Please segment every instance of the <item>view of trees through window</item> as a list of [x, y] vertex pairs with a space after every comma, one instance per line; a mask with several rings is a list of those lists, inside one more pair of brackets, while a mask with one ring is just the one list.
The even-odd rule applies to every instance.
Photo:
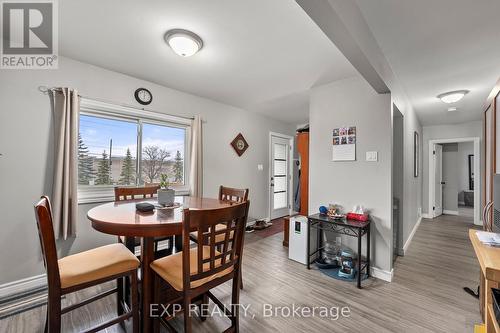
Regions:
[[[161, 174], [167, 174], [169, 181], [171, 185], [184, 185], [185, 173], [184, 157], [185, 147], [185, 128], [181, 128], [163, 125], [146, 123], [141, 124], [137, 121], [106, 118], [88, 115], [80, 115], [80, 129], [78, 141], [78, 179], [79, 185], [121, 185], [154, 184], [159, 183]], [[139, 139], [143, 142], [139, 162], [137, 158]], [[143, 133], [140, 139], [137, 133]]]

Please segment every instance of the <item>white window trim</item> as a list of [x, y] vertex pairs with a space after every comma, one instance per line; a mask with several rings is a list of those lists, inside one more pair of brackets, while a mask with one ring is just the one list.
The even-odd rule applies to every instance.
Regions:
[[[189, 179], [190, 151], [189, 152], [191, 133], [191, 122], [189, 119], [146, 110], [142, 110], [131, 107], [94, 100], [86, 98], [82, 98], [80, 104], [80, 113], [93, 116], [102, 116], [113, 119], [122, 120], [134, 120], [140, 123], [144, 122], [161, 125], [185, 128], [185, 141], [184, 164], [185, 169], [184, 174], [184, 185], [174, 187], [176, 194], [180, 196], [190, 194]], [[106, 186], [86, 186], [78, 185], [78, 204], [101, 203], [114, 201], [114, 185]], [[140, 161], [139, 156], [142, 141], [141, 137], [143, 133], [138, 133], [138, 141], [137, 161]]]

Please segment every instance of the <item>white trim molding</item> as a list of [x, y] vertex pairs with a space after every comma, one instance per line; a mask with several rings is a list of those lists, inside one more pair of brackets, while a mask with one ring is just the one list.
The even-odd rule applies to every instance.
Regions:
[[434, 177], [435, 173], [434, 168], [434, 158], [433, 153], [435, 144], [451, 143], [472, 142], [474, 143], [474, 170], [480, 171], [474, 173], [474, 224], [478, 225], [481, 218], [480, 202], [481, 192], [481, 183], [482, 171], [480, 166], [481, 157], [481, 149], [480, 145], [481, 141], [481, 137], [464, 137], [462, 138], [438, 139], [433, 139], [428, 141], [428, 184], [429, 182], [428, 191], [429, 189], [428, 198], [428, 212], [429, 218], [434, 218], [434, 214], [433, 207], [435, 203], [435, 184]]
[[412, 230], [410, 234], [403, 247], [403, 256], [407, 253], [408, 249], [413, 238], [418, 228], [419, 227], [423, 217], [420, 217], [417, 221]]
[[371, 276], [385, 281], [388, 282], [392, 282], [394, 271], [392, 268], [391, 271], [386, 271], [376, 267], [371, 267]]
[[428, 219], [432, 219], [432, 216], [429, 214], [424, 214], [426, 213], [422, 214], [422, 218]]
[[0, 302], [5, 299], [13, 297], [22, 294], [28, 293], [38, 289], [45, 288], [47, 284], [46, 274], [42, 274], [40, 275], [34, 276], [7, 283], [0, 285]]
[[443, 210], [443, 214], [448, 215], [459, 215], [459, 212], [457, 211], [447, 210]]

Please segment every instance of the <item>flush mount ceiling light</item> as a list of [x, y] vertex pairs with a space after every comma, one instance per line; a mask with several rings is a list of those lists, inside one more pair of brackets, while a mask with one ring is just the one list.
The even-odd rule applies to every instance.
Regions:
[[199, 36], [192, 32], [187, 30], [181, 29], [173, 29], [166, 32], [164, 36], [165, 41], [172, 49], [175, 53], [183, 57], [189, 57], [197, 53], [203, 46], [203, 41]]
[[457, 90], [459, 91], [454, 91], [441, 94], [437, 96], [441, 101], [448, 104], [455, 103], [461, 100], [469, 91], [467, 90]]

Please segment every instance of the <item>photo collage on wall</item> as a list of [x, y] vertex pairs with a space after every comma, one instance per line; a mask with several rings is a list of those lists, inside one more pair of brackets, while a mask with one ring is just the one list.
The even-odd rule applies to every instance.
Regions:
[[345, 127], [335, 128], [333, 131], [333, 152], [332, 161], [354, 161], [356, 158], [356, 127], [353, 126], [349, 127]]
[[341, 145], [352, 144], [356, 144], [356, 127], [344, 127], [340, 128], [337, 128], [333, 130], [333, 145]]

